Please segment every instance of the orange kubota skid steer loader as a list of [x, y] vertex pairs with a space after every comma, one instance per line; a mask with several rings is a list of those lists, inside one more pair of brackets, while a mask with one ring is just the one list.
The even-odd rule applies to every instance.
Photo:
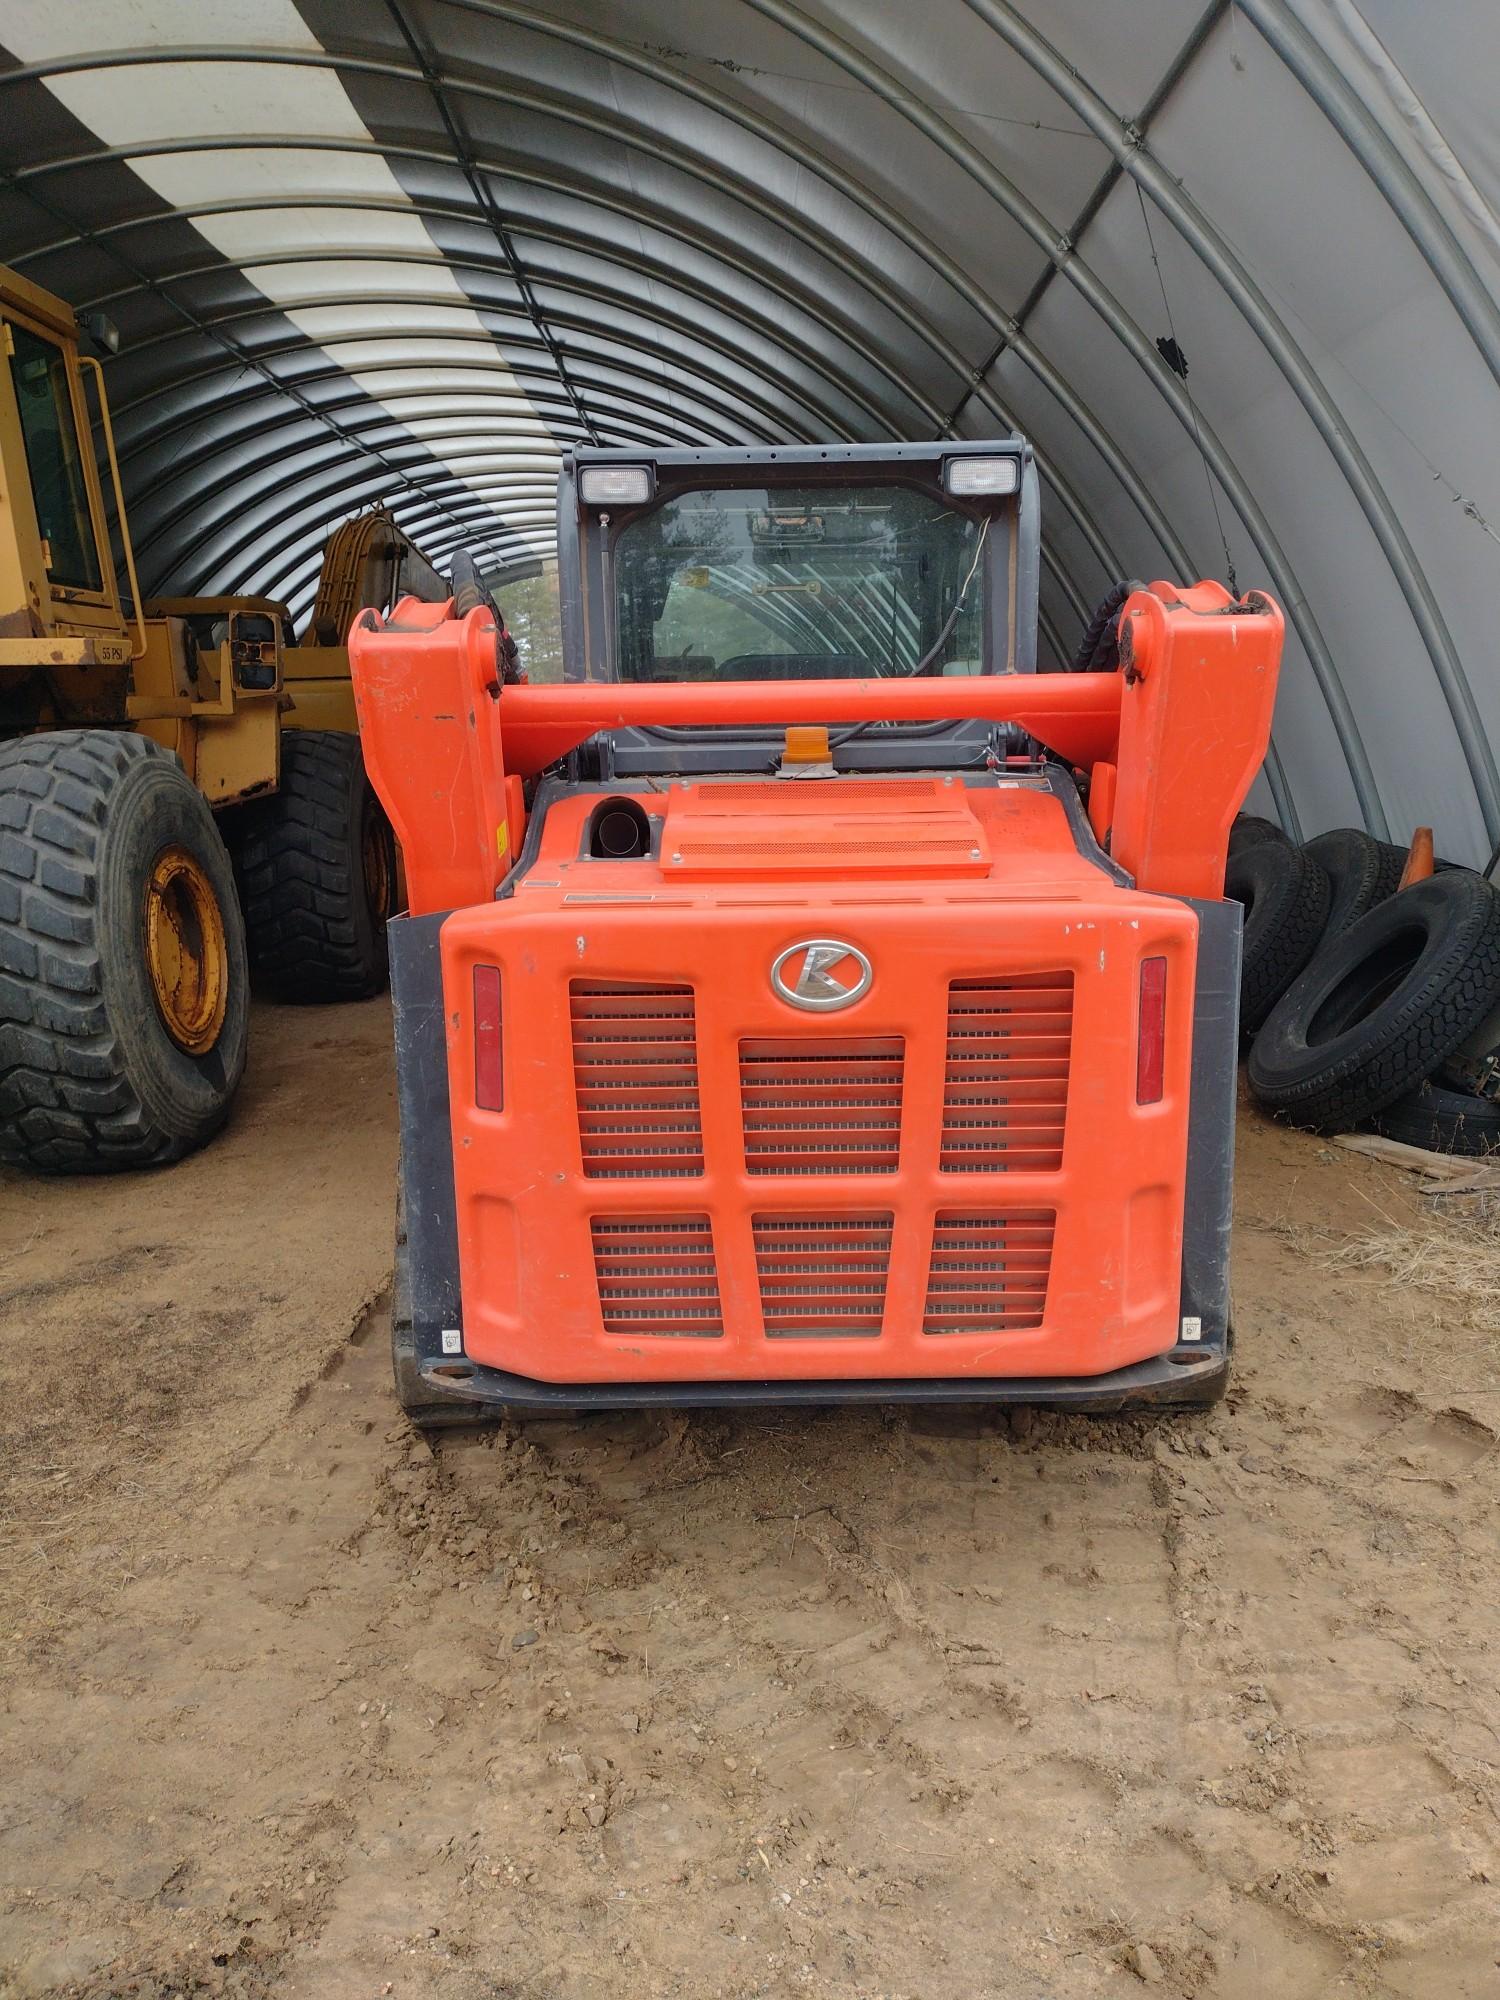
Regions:
[[1155, 583], [1124, 603], [1115, 672], [1036, 672], [1038, 497], [1029, 448], [1002, 443], [644, 454], [581, 450], [564, 461], [559, 504], [564, 683], [523, 685], [493, 607], [406, 603], [358, 622], [350, 648], [366, 759], [406, 856], [411, 912], [390, 927], [402, 1140], [395, 1358], [399, 1397], [417, 1422], [440, 1425], [515, 1408], [871, 1399], [1005, 1400], [1097, 1411], [1207, 1403], [1223, 1392], [1231, 1342], [1227, 1275], [1241, 909], [1222, 898], [1227, 832], [1267, 748], [1283, 621], [1265, 597]]

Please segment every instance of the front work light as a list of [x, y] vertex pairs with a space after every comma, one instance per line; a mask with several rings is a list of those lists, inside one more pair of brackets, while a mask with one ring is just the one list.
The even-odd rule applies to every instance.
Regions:
[[974, 457], [951, 457], [944, 463], [943, 480], [945, 492], [956, 497], [992, 497], [1009, 495], [1019, 491], [1021, 463], [1016, 457]]
[[594, 507], [640, 505], [649, 502], [653, 495], [654, 481], [652, 469], [644, 465], [594, 465], [581, 470], [579, 481], [580, 496], [583, 504]]

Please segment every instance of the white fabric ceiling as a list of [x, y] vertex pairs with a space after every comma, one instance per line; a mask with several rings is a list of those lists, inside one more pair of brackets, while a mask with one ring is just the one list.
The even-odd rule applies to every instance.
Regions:
[[1492, 639], [1500, 541], [1500, 145], [1492, 110], [1500, 10], [1469, 0], [991, 0], [293, 0], [0, 0], [0, 258], [122, 328], [109, 373], [144, 584], [153, 591], [256, 589], [306, 604], [328, 529], [356, 507], [384, 498], [438, 561], [463, 543], [498, 570], [548, 550], [557, 452], [580, 438], [627, 445], [1026, 432], [1044, 468], [1043, 660], [1069, 650], [1093, 603], [1118, 576], [1212, 574], [1271, 589], [1287, 609], [1289, 644], [1273, 755], [1260, 799], [1296, 831], [1353, 821], [1398, 838], [1427, 821], [1454, 858], [1483, 859], [1500, 836], [1500, 679]]

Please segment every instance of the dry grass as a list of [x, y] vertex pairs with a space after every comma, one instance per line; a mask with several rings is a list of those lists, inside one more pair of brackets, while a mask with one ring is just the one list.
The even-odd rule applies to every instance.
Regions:
[[1318, 1253], [1318, 1260], [1331, 1269], [1362, 1271], [1386, 1275], [1400, 1288], [1442, 1306], [1451, 1318], [1485, 1335], [1500, 1336], [1500, 1219], [1493, 1214], [1460, 1222], [1432, 1212], [1418, 1220], [1360, 1233]]

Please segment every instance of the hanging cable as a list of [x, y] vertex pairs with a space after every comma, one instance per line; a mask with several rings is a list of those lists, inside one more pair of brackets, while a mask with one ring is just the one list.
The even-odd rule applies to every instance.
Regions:
[[1213, 513], [1225, 559], [1227, 581], [1231, 595], [1237, 599], [1239, 594], [1235, 569], [1221, 515], [1217, 489], [1202, 440], [1195, 400], [1187, 382], [1188, 369], [1184, 353], [1177, 339], [1163, 270], [1157, 253], [1147, 207], [1140, 182], [1136, 180], [1134, 184], [1141, 211], [1152, 262], [1156, 270], [1168, 329], [1170, 352], [1159, 342], [1164, 358], [1182, 382], [1190, 414], [1194, 438], [1199, 450]]

